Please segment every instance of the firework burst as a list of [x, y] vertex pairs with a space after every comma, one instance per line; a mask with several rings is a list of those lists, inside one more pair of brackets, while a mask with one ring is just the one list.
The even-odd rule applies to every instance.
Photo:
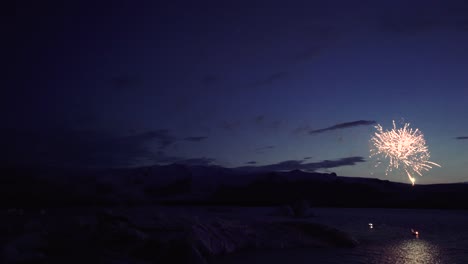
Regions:
[[421, 176], [423, 171], [427, 171], [434, 166], [442, 167], [439, 164], [429, 161], [430, 155], [423, 135], [420, 130], [410, 128], [410, 123], [405, 123], [402, 128], [397, 128], [394, 120], [393, 122], [393, 129], [384, 131], [381, 125], [376, 125], [375, 127], [377, 131], [371, 139], [370, 157], [378, 156], [378, 160], [384, 158], [390, 160], [386, 169], [386, 174], [394, 169], [401, 169], [405, 171], [409, 179], [414, 186], [415, 179], [412, 175], [417, 174]]

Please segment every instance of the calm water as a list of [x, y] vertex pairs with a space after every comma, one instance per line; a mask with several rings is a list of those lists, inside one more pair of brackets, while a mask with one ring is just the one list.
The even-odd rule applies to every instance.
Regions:
[[[468, 211], [430, 210], [398, 209], [314, 209], [317, 216], [314, 221], [334, 226], [350, 233], [362, 243], [358, 247], [351, 249], [309, 249], [278, 251], [246, 252], [222, 258], [217, 263], [309, 263], [370, 263], [387, 264], [440, 263], [468, 263]], [[418, 238], [411, 234], [411, 228], [418, 230], [420, 234]], [[374, 228], [370, 229], [368, 223], [372, 223]]]

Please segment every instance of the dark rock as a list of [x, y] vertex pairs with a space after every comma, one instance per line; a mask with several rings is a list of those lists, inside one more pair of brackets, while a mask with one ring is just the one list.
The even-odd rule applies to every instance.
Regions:
[[283, 206], [281, 206], [274, 209], [274, 211], [270, 214], [273, 216], [288, 217], [292, 217], [295, 215], [294, 211], [291, 206], [287, 205]]
[[292, 208], [294, 217], [302, 218], [315, 216], [310, 210], [309, 202], [306, 200], [301, 200], [294, 202], [291, 208]]
[[23, 234], [17, 237], [4, 246], [2, 250], [2, 263], [44, 263], [46, 256], [41, 250], [41, 248], [45, 247], [46, 242], [44, 239], [43, 234], [37, 232], [35, 233], [31, 233]]
[[307, 236], [313, 237], [324, 242], [330, 246], [343, 247], [354, 247], [358, 245], [358, 241], [348, 234], [340, 230], [325, 225], [304, 221], [290, 221], [286, 222], [283, 222], [280, 224], [292, 227], [298, 230], [302, 233]]
[[194, 263], [205, 264], [206, 261], [203, 255], [199, 252], [197, 248], [190, 244], [187, 239], [182, 239], [180, 236], [179, 239], [165, 241], [153, 239], [147, 240], [145, 244], [140, 247], [135, 249], [130, 255], [136, 259], [147, 261], [151, 263]]

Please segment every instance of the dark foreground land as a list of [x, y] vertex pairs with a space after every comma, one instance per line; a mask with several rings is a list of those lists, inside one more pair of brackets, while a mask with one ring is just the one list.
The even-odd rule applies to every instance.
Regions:
[[[112, 207], [87, 207], [32, 209], [13, 209], [0, 211], [0, 233], [1, 263], [215, 263], [326, 263], [466, 263], [468, 254], [468, 213], [462, 210], [400, 209], [342, 208], [305, 208], [303, 217], [296, 215], [286, 207], [242, 207], [136, 206], [132, 207], [116, 206]], [[410, 231], [413, 227], [420, 231], [420, 235], [416, 238]]]
[[333, 173], [310, 173], [297, 170], [286, 172], [249, 172], [213, 166], [190, 166], [174, 164], [163, 166], [158, 166], [130, 169], [11, 169], [1, 169], [0, 188], [0, 206], [5, 208], [20, 207], [64, 207], [73, 206], [165, 204], [170, 205], [212, 205], [273, 206], [289, 204], [304, 200], [314, 207], [356, 207], [468, 209], [468, 184], [464, 183], [455, 184], [411, 185], [383, 180], [364, 178], [341, 177]]
[[[454, 184], [415, 186], [372, 179], [340, 177], [335, 174], [306, 173], [301, 171], [261, 173], [252, 173], [217, 167], [200, 167], [177, 165], [169, 165], [132, 169], [95, 170], [45, 169], [3, 169], [0, 188], [1, 217], [0, 224], [0, 244], [3, 263], [217, 263], [221, 257], [244, 252], [276, 250], [361, 247], [369, 239], [361, 233], [355, 234], [354, 230], [368, 229], [367, 222], [379, 219], [381, 228], [385, 226], [385, 217], [361, 216], [346, 215], [346, 209], [336, 209], [337, 214], [320, 213], [319, 207], [437, 208], [442, 209], [458, 209], [465, 217], [468, 206], [468, 184]], [[398, 232], [405, 236], [412, 225], [410, 221], [399, 226]]]
[[246, 212], [238, 214], [228, 207], [222, 208], [156, 207], [141, 207], [83, 208], [27, 210], [22, 209], [8, 210], [1, 213], [2, 257], [3, 263], [81, 263], [85, 262], [104, 263], [210, 263], [220, 256], [248, 250], [269, 250], [305, 248], [354, 247], [359, 243], [350, 235], [333, 227], [311, 221], [307, 218], [298, 219], [284, 215], [273, 209], [270, 213], [259, 218], [259, 214]]

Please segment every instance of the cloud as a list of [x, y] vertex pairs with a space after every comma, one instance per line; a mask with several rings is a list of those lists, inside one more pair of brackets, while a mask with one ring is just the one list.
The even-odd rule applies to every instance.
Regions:
[[468, 140], [468, 136], [458, 136], [460, 137], [456, 137], [455, 139], [460, 140]]
[[338, 40], [338, 37], [342, 34], [343, 28], [334, 24], [327, 21], [323, 21], [315, 20], [301, 26], [301, 43], [305, 44], [305, 48], [297, 48], [292, 50], [292, 62], [296, 63], [300, 63], [314, 59], [318, 57]]
[[163, 151], [159, 151], [153, 156], [155, 163], [160, 164], [173, 164], [194, 165], [200, 165], [205, 166], [214, 165], [216, 160], [217, 159], [204, 157], [198, 158], [191, 158], [174, 156], [170, 156], [166, 155]]
[[286, 79], [289, 77], [289, 73], [284, 71], [280, 71], [282, 72], [278, 72], [270, 74], [269, 76], [254, 83], [254, 86], [267, 86], [271, 85], [276, 82], [282, 80]]
[[250, 162], [246, 162], [246, 164], [250, 164], [253, 165], [258, 163], [255, 161], [248, 161]]
[[312, 130], [311, 129], [310, 125], [303, 125], [298, 127], [293, 130], [293, 134], [302, 134], [307, 133]]
[[155, 130], [123, 138], [125, 141], [125, 139], [129, 139], [134, 141], [139, 140], [152, 140], [157, 142], [159, 146], [159, 149], [165, 149], [168, 147], [181, 140], [191, 142], [200, 142], [208, 138], [205, 136], [194, 136], [186, 137], [182, 139], [177, 138], [174, 136], [170, 134], [169, 130], [165, 129], [161, 129], [159, 130]]
[[144, 133], [136, 135], [124, 137], [117, 137], [105, 132], [92, 130], [57, 130], [39, 131], [16, 131], [8, 136], [3, 145], [4, 149], [2, 160], [14, 166], [36, 166], [81, 167], [124, 167], [131, 166], [150, 161], [156, 156], [149, 148], [147, 143], [156, 137], [151, 133]]
[[271, 145], [267, 146], [265, 146], [256, 148], [255, 151], [257, 153], [265, 153], [265, 151], [270, 150], [275, 148], [275, 146]]
[[365, 158], [358, 156], [354, 156], [352, 157], [348, 157], [335, 160], [325, 160], [318, 162], [307, 163], [303, 160], [288, 160], [273, 164], [261, 166], [251, 166], [239, 167], [238, 169], [250, 171], [286, 171], [293, 170], [297, 169], [307, 171], [314, 171], [320, 169], [325, 169], [344, 166], [350, 166], [355, 165], [358, 163], [365, 162]]
[[204, 140], [208, 138], [205, 136], [190, 136], [192, 137], [187, 137], [183, 139], [186, 141], [195, 142], [199, 142]]
[[222, 121], [220, 125], [221, 128], [225, 130], [232, 131], [236, 131], [240, 126], [241, 125], [240, 122], [236, 121], [237, 122]]
[[175, 161], [175, 163], [187, 165], [199, 165], [204, 166], [213, 165], [215, 161], [215, 159], [203, 157], [201, 158], [197, 158], [183, 159]]
[[349, 128], [351, 127], [367, 125], [372, 125], [376, 124], [376, 121], [370, 120], [360, 120], [356, 121], [350, 122], [336, 124], [336, 125], [321, 129], [309, 131], [309, 134], [314, 134], [341, 129]]
[[187, 159], [185, 158], [178, 157], [174, 156], [170, 156], [168, 155], [163, 151], [159, 150], [152, 155], [152, 159], [155, 163], [160, 164], [169, 164], [177, 162], [177, 161]]
[[307, 160], [313, 158], [311, 157], [305, 157], [302, 159]]
[[167, 129], [162, 129], [158, 130], [154, 130], [134, 135], [130, 136], [124, 137], [120, 140], [133, 142], [146, 141], [153, 140], [157, 142], [159, 146], [160, 149], [164, 149], [175, 143], [177, 140], [177, 138], [171, 135]]
[[[3, 151], [0, 157], [0, 163], [15, 166], [41, 167], [45, 166], [60, 167], [123, 167], [149, 165], [156, 163], [172, 163], [178, 161], [194, 163], [209, 163], [215, 161], [211, 159], [187, 159], [187, 157], [177, 157], [166, 155], [165, 149], [180, 140], [170, 134], [168, 129], [154, 130], [127, 136], [116, 136], [104, 131], [88, 130], [81, 130], [50, 129], [41, 131], [5, 131], [5, 136], [0, 139]], [[202, 140], [201, 137], [188, 137], [192, 140]], [[157, 150], [152, 150], [154, 141], [157, 145]]]
[[254, 122], [256, 126], [263, 130], [263, 132], [268, 132], [276, 130], [281, 126], [281, 121], [277, 120], [271, 120], [267, 119], [265, 115], [259, 115], [254, 118]]
[[256, 116], [255, 119], [255, 123], [258, 124], [262, 124], [264, 122], [265, 118], [265, 116], [263, 115], [258, 115], [260, 116]]

